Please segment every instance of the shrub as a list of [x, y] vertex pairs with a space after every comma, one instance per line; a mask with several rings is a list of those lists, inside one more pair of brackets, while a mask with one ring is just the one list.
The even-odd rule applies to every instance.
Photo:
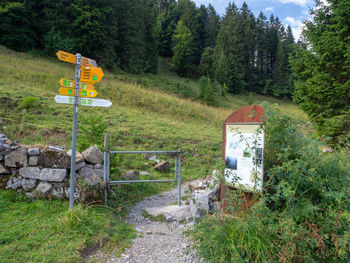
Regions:
[[103, 149], [104, 137], [108, 125], [101, 116], [96, 115], [92, 115], [87, 117], [82, 118], [80, 123], [79, 124], [79, 129], [77, 146], [79, 151], [80, 151], [84, 150], [90, 146], [96, 144], [102, 151]]
[[[198, 242], [199, 253], [210, 262], [348, 262], [350, 258], [350, 176], [349, 149], [341, 149], [333, 153], [325, 153], [321, 151], [320, 142], [300, 132], [296, 121], [290, 117], [280, 113], [273, 107], [266, 107], [266, 162], [268, 167], [265, 171], [265, 181], [264, 190], [260, 198], [246, 214], [241, 212], [238, 205], [229, 205], [234, 216], [226, 215], [216, 215], [207, 218], [197, 225], [193, 235]], [[230, 193], [230, 199], [237, 200], [242, 194], [237, 191]]]
[[40, 99], [36, 97], [28, 96], [24, 98], [23, 98], [22, 102], [22, 106], [27, 109], [36, 107], [37, 106], [38, 106]]

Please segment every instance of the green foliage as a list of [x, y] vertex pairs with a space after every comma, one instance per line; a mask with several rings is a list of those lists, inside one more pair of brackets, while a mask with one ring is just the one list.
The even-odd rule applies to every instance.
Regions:
[[201, 77], [199, 81], [200, 91], [200, 98], [205, 104], [213, 106], [215, 103], [215, 94], [214, 87], [212, 81], [209, 77], [203, 77], [205, 76]]
[[213, 49], [210, 47], [206, 47], [203, 52], [202, 55], [200, 64], [198, 69], [198, 73], [201, 75], [211, 77], [213, 76], [212, 66], [213, 64], [213, 58], [212, 60], [213, 53]]
[[193, 69], [193, 63], [192, 65], [193, 57], [193, 38], [191, 33], [189, 29], [185, 26], [180, 19], [177, 26], [173, 38], [174, 45], [173, 50], [174, 55], [172, 59], [174, 64], [174, 68], [177, 73], [181, 76], [186, 76], [190, 75]]
[[306, 28], [303, 32], [307, 43], [301, 43], [296, 50], [295, 58], [291, 60], [295, 82], [295, 90], [294, 99], [299, 105], [309, 116], [315, 124], [320, 135], [330, 137], [330, 143], [336, 145], [347, 145], [350, 141], [349, 131], [350, 129], [350, 78], [349, 63], [350, 54], [349, 43], [350, 31], [348, 26], [349, 20], [350, 2], [345, 0], [337, 1], [332, 0], [327, 3], [318, 2], [315, 8], [311, 13], [314, 19], [305, 23]]
[[104, 120], [102, 116], [96, 115], [91, 115], [89, 116], [80, 118], [80, 122], [78, 128], [78, 134], [77, 147], [79, 151], [82, 151], [95, 144], [102, 150], [103, 150], [104, 137], [108, 126], [108, 123]]
[[24, 98], [23, 99], [21, 103], [22, 105], [25, 109], [33, 108], [37, 106], [38, 106], [40, 99], [36, 97], [30, 96], [28, 96]]
[[59, 50], [63, 50], [67, 52], [74, 52], [75, 48], [75, 46], [74, 39], [70, 38], [64, 38], [59, 30], [57, 31], [53, 26], [50, 31], [47, 34], [44, 39], [44, 51], [46, 55], [50, 56], [54, 56]]
[[262, 193], [254, 195], [256, 202], [248, 213], [240, 211], [241, 191], [232, 191], [227, 194], [229, 209], [234, 215], [216, 215], [208, 217], [200, 223], [192, 233], [198, 243], [199, 252], [209, 262], [346, 262], [350, 260], [350, 178], [349, 149], [343, 149], [333, 153], [325, 153], [321, 151], [321, 143], [300, 132], [297, 123], [289, 117], [282, 114], [273, 107], [266, 107], [266, 147], [264, 189]]

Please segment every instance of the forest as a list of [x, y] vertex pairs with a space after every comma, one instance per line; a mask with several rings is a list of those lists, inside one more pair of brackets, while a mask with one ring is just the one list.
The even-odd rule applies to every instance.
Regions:
[[180, 76], [195, 79], [201, 78], [202, 101], [212, 106], [212, 93], [226, 93], [239, 94], [249, 92], [269, 95], [281, 98], [293, 99], [309, 116], [321, 136], [330, 137], [330, 142], [338, 144], [340, 137], [342, 146], [349, 141], [350, 114], [349, 61], [350, 57], [349, 40], [349, 3], [345, 1], [329, 0], [326, 5], [316, 0], [316, 7], [311, 13], [311, 21], [305, 21], [304, 31], [300, 40], [296, 44], [290, 27], [285, 28], [277, 16], [267, 17], [261, 12], [256, 18], [246, 3], [239, 7], [232, 3], [228, 4], [225, 14], [220, 16], [212, 5], [197, 7], [192, 0], [64, 0], [60, 1], [46, 0], [40, 1], [6, 0], [0, 3], [0, 44], [17, 51], [28, 51], [52, 57], [59, 49], [93, 58], [105, 68], [110, 70], [119, 69], [136, 74], [147, 73], [157, 73], [159, 66], [159, 55], [170, 59], [174, 71]]

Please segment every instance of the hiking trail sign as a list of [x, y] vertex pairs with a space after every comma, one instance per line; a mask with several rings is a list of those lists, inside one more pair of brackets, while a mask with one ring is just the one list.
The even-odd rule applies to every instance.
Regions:
[[103, 72], [101, 68], [96, 66], [97, 64], [95, 60], [83, 57], [78, 53], [76, 55], [63, 51], [58, 51], [56, 54], [59, 60], [76, 65], [75, 72], [75, 80], [63, 79], [59, 81], [61, 87], [58, 92], [62, 95], [56, 95], [54, 100], [58, 103], [69, 104], [73, 104], [73, 114], [72, 137], [71, 171], [70, 176], [70, 189], [69, 210], [71, 210], [74, 206], [75, 171], [76, 163], [75, 164], [76, 152], [77, 130], [78, 108], [79, 105], [96, 107], [109, 107], [113, 104], [109, 100], [97, 99], [91, 99], [99, 94], [95, 90], [93, 84], [100, 81], [103, 77]]

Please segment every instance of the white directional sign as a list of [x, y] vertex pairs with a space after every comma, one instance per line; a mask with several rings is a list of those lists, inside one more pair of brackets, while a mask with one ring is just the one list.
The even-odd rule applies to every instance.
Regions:
[[[78, 103], [79, 105], [97, 107], [110, 107], [112, 104], [112, 102], [108, 100], [100, 99], [82, 98], [78, 98]], [[69, 104], [74, 104], [74, 97], [68, 96], [56, 95], [55, 97], [55, 101], [58, 103]]]
[[80, 105], [90, 106], [97, 107], [110, 107], [112, 104], [112, 102], [108, 100], [100, 99], [82, 98], [80, 98]]

